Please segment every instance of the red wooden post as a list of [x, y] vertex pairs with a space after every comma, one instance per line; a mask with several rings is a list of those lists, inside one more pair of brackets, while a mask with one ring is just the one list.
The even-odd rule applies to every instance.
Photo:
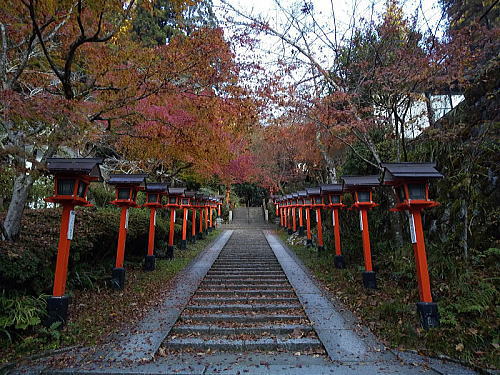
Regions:
[[116, 259], [115, 264], [115, 268], [123, 268], [125, 251], [125, 245], [127, 232], [128, 222], [128, 207], [123, 206], [125, 207], [121, 207], [119, 230]]
[[53, 297], [62, 297], [65, 292], [69, 254], [71, 240], [68, 239], [68, 232], [71, 212], [75, 206], [64, 203], [61, 221], [56, 265], [53, 289]]
[[365, 267], [365, 272], [371, 272], [373, 271], [371, 251], [369, 231], [368, 221], [367, 208], [360, 208], [361, 221], [362, 239], [363, 247], [363, 251]]
[[318, 252], [320, 252], [321, 253], [324, 249], [323, 236], [322, 225], [321, 208], [316, 208], [317, 222], [317, 228], [318, 242], [317, 246], [318, 248]]
[[414, 226], [416, 237], [416, 242], [414, 245], [416, 264], [417, 274], [417, 278], [419, 282], [419, 292], [421, 301], [427, 303], [433, 302], [431, 292], [430, 280], [428, 270], [427, 258], [422, 224], [421, 213], [421, 209], [410, 210], [413, 217]]
[[292, 209], [292, 214], [293, 226], [292, 230], [294, 234], [297, 230], [296, 213], [296, 207], [294, 206], [290, 209]]
[[149, 227], [148, 244], [148, 248], [147, 255], [149, 256], [153, 256], [154, 254], [155, 235], [156, 215], [156, 209], [157, 208], [154, 207], [150, 208], [150, 220]]
[[176, 211], [175, 207], [171, 207], [170, 210], [170, 218], [169, 235], [168, 239], [167, 252], [166, 256], [169, 260], [173, 258], [174, 248], [174, 243], [175, 223], [175, 219]]
[[183, 207], [183, 212], [182, 231], [182, 237], [181, 241], [180, 248], [183, 249], [187, 248], [187, 227], [188, 215], [188, 211], [187, 207]]
[[306, 218], [306, 225], [307, 235], [306, 246], [312, 246], [312, 240], [311, 227], [310, 208], [308, 207], [305, 208]]
[[332, 212], [332, 217], [334, 232], [335, 252], [334, 263], [335, 267], [340, 269], [345, 268], [345, 263], [341, 249], [340, 225], [339, 216], [339, 208], [334, 208]]
[[196, 240], [196, 209], [194, 208], [192, 208], [192, 216], [191, 220], [192, 226], [191, 237], [193, 242], [197, 241]]
[[203, 237], [203, 220], [204, 222], [203, 216], [203, 212], [204, 212], [203, 208], [200, 208], [199, 219], [199, 238], [202, 239]]

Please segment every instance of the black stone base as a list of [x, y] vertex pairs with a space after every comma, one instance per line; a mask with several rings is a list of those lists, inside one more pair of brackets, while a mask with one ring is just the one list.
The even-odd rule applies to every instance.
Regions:
[[287, 232], [288, 232], [289, 235], [293, 234], [293, 229], [292, 228], [288, 228]]
[[305, 234], [304, 228], [303, 226], [299, 226], [299, 228], [298, 232], [299, 236], [304, 236]]
[[196, 236], [191, 236], [188, 238], [188, 242], [191, 243], [195, 243], [196, 241]]
[[203, 238], [203, 233], [197, 233], [196, 238], [198, 240], [202, 240]]
[[433, 302], [419, 302], [415, 305], [417, 306], [417, 311], [420, 317], [421, 326], [426, 330], [440, 326], [440, 316], [438, 310], [438, 305]]
[[146, 255], [145, 257], [144, 266], [144, 270], [147, 271], [154, 271], [155, 269], [155, 259], [156, 259], [154, 255]]
[[375, 272], [371, 271], [364, 271], [363, 274], [363, 286], [367, 289], [377, 289], [377, 277]]
[[69, 297], [67, 296], [56, 297], [52, 296], [52, 297], [47, 298], [47, 317], [44, 319], [43, 324], [45, 327], [49, 327], [55, 323], [61, 323], [59, 328], [62, 328], [65, 324], [67, 320], [68, 312], [69, 301]]
[[123, 290], [125, 285], [125, 276], [126, 272], [124, 268], [113, 268], [112, 272], [111, 287], [116, 290]]
[[185, 240], [181, 240], [180, 245], [180, 249], [186, 249], [187, 247], [187, 241]]
[[365, 288], [370, 289], [377, 289], [376, 273], [372, 271], [364, 271], [362, 274], [363, 280], [363, 284]]
[[306, 242], [306, 247], [311, 247], [313, 246], [312, 239], [307, 239]]
[[174, 255], [174, 248], [173, 244], [171, 247], [171, 245], [167, 245], [167, 249], [166, 256], [167, 259], [173, 259]]
[[318, 255], [323, 255], [325, 252], [324, 246], [319, 246], [317, 247]]
[[345, 269], [346, 267], [345, 261], [343, 255], [335, 255], [334, 260], [334, 266], [338, 269]]

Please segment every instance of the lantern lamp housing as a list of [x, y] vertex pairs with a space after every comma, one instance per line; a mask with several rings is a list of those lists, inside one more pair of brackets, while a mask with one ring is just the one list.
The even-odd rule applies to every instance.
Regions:
[[310, 202], [305, 204], [310, 205], [314, 207], [323, 207], [324, 203], [323, 201], [323, 197], [321, 195], [321, 191], [320, 187], [317, 187], [313, 188], [307, 188], [306, 191], [308, 196], [306, 199], [306, 201]]
[[90, 206], [90, 204], [86, 199], [90, 182], [95, 181], [103, 181], [99, 165], [104, 161], [99, 158], [49, 158], [47, 161], [47, 168], [50, 174], [55, 175], [54, 191], [54, 195], [45, 199], [47, 202], [60, 203], [66, 203], [74, 205]]
[[365, 176], [342, 176], [341, 178], [343, 182], [343, 191], [352, 192], [355, 202], [352, 207], [362, 208], [361, 207], [367, 208], [371, 208], [379, 205], [373, 202], [373, 192], [374, 188], [379, 186], [380, 184], [378, 175], [369, 175]]
[[162, 206], [162, 198], [167, 192], [169, 186], [165, 183], [147, 183], [145, 190], [146, 194], [146, 203], [142, 206], [149, 207], [154, 207], [158, 208]]
[[343, 187], [341, 183], [336, 183], [334, 184], [320, 185], [321, 194], [324, 198], [325, 204], [328, 207], [343, 207], [342, 200]]
[[182, 187], [178, 188], [169, 187], [171, 188], [168, 188], [168, 197], [166, 206], [171, 208], [174, 207], [181, 207], [182, 205], [182, 198], [184, 198], [184, 193], [186, 189], [186, 188]]
[[119, 206], [137, 207], [136, 201], [137, 197], [137, 192], [142, 189], [143, 189], [146, 184], [147, 174], [111, 174], [109, 178], [107, 183], [116, 187], [116, 193], [115, 200], [110, 203]]
[[403, 163], [380, 163], [383, 170], [380, 177], [380, 181], [385, 185], [392, 186], [395, 192], [397, 203], [393, 210], [400, 210], [409, 209], [412, 207], [431, 207], [439, 204], [429, 199], [429, 180], [436, 179], [444, 178], [442, 174], [436, 170], [436, 163], [421, 163], [405, 162]]

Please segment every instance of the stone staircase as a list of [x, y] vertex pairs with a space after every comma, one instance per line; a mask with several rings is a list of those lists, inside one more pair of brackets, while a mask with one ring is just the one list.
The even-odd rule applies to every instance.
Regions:
[[261, 231], [248, 229], [235, 231], [184, 310], [162, 345], [165, 352], [209, 352], [222, 351], [243, 352], [264, 351], [324, 353], [324, 349], [274, 254]]
[[233, 209], [233, 221], [224, 225], [225, 229], [241, 229], [246, 228], [267, 229], [271, 228], [270, 224], [265, 221], [262, 207], [238, 207]]

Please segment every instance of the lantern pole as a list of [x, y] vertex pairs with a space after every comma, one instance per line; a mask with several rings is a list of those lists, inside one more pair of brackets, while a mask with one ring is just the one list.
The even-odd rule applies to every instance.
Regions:
[[205, 205], [205, 211], [204, 215], [205, 223], [205, 234], [208, 235], [209, 229], [209, 219], [208, 214], [209, 216], [209, 210], [207, 205]]
[[323, 253], [324, 249], [323, 236], [322, 224], [321, 209], [322, 208], [318, 207], [316, 209], [317, 226], [318, 244], [317, 243], [318, 254], [319, 254]]
[[340, 232], [339, 209], [336, 207], [334, 207], [332, 211], [332, 219], [334, 231], [335, 253], [334, 260], [334, 264], [336, 268], [341, 269], [345, 269], [345, 261], [341, 251], [341, 241]]
[[175, 221], [175, 215], [176, 211], [175, 207], [171, 207], [170, 210], [170, 220], [169, 233], [167, 249], [166, 258], [171, 260], [174, 256], [174, 241]]
[[125, 245], [127, 233], [128, 223], [128, 206], [122, 206], [121, 209], [119, 229], [115, 266], [112, 271], [112, 285], [114, 289], [121, 290], [124, 288], [125, 282], [124, 256], [125, 254]]
[[298, 213], [299, 219], [299, 236], [304, 236], [304, 231], [303, 214], [303, 209], [302, 205], [299, 205], [299, 209]]
[[296, 207], [295, 205], [291, 208], [292, 210], [292, 218], [293, 222], [292, 229], [292, 233], [295, 233], [297, 230], [296, 212]]
[[293, 219], [292, 214], [292, 207], [288, 207], [288, 233], [290, 236], [293, 232], [292, 219]]
[[199, 218], [199, 233], [198, 233], [200, 241], [202, 238], [203, 240], [203, 213], [204, 211], [202, 207], [200, 207]]
[[192, 216], [191, 221], [192, 225], [191, 230], [191, 239], [193, 243], [196, 242], [196, 208], [193, 207], [192, 210]]
[[368, 221], [368, 207], [359, 207], [361, 218], [361, 227], [362, 235], [363, 251], [365, 267], [365, 270], [362, 275], [365, 288], [372, 289], [377, 289], [376, 275], [373, 270], [372, 261], [370, 241]]
[[182, 232], [182, 236], [180, 245], [180, 249], [186, 249], [187, 247], [187, 227], [188, 215], [188, 211], [187, 207], [183, 207], [183, 213]]
[[307, 235], [306, 246], [312, 246], [312, 242], [311, 225], [310, 209], [308, 206], [305, 208], [306, 218], [306, 225]]
[[74, 208], [74, 206], [70, 204], [63, 204], [63, 210], [61, 219], [60, 232], [58, 247], [56, 266], [53, 289], [53, 297], [63, 298], [66, 286], [68, 262], [69, 258], [69, 253], [71, 241], [68, 237], [68, 232], [71, 212]]
[[146, 271], [153, 271], [155, 268], [155, 257], [154, 253], [155, 239], [156, 212], [156, 207], [150, 207], [149, 233], [148, 236], [148, 249], [147, 254], [145, 258], [144, 269]]

